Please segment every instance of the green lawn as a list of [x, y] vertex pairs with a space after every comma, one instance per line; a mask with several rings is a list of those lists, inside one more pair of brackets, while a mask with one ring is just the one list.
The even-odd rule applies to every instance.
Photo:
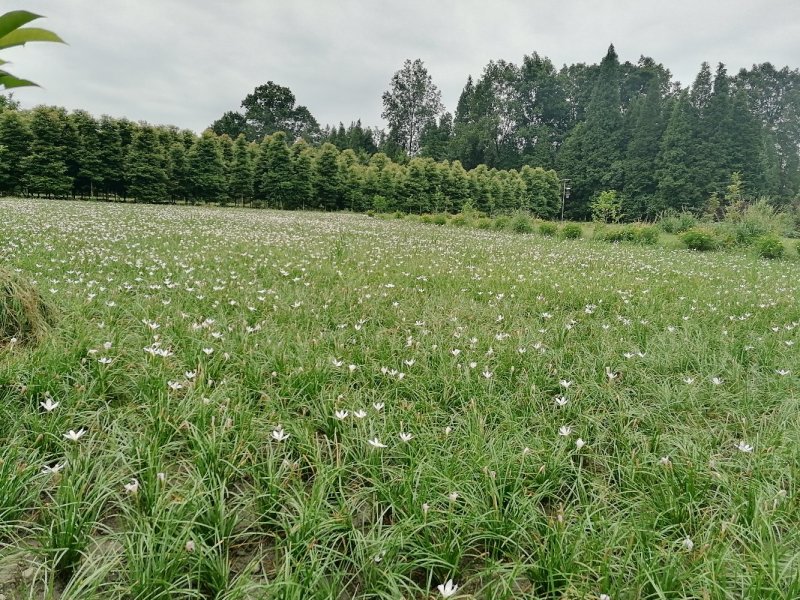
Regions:
[[794, 599], [800, 597], [800, 262], [764, 261], [745, 253], [709, 253], [448, 227], [356, 215], [0, 199], [0, 264], [30, 279], [57, 311], [56, 323], [38, 345], [0, 341], [0, 592], [5, 598], [114, 599], [216, 598], [339, 599], [441, 598], [448, 579], [458, 586], [451, 598], [655, 599], [662, 598]]

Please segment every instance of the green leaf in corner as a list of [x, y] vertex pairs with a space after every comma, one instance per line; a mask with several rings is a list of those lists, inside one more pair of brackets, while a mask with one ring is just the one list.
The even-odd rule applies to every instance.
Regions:
[[0, 15], [0, 38], [30, 22], [41, 17], [42, 16], [23, 10], [16, 11], [13, 11]]
[[62, 39], [54, 33], [44, 29], [38, 28], [22, 28], [11, 32], [0, 38], [0, 49], [3, 49], [15, 46], [23, 45], [29, 42], [47, 42], [64, 43]]

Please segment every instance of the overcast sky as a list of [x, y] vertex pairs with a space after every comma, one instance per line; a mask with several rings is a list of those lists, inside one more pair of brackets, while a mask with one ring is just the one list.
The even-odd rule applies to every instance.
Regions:
[[468, 75], [478, 76], [490, 58], [516, 62], [536, 50], [559, 66], [576, 62], [598, 63], [612, 41], [622, 61], [636, 61], [643, 53], [666, 65], [684, 85], [692, 81], [702, 61], [726, 63], [730, 72], [762, 62], [800, 67], [800, 0], [445, 0], [17, 0], [9, 4], [48, 16], [36, 23], [60, 34], [70, 46], [39, 44], [6, 52], [3, 57], [13, 61], [9, 71], [42, 84], [42, 89], [21, 89], [15, 95], [27, 107], [45, 103], [201, 131], [226, 110], [237, 110], [243, 97], [258, 85], [270, 80], [289, 87], [322, 125], [361, 118], [365, 125], [381, 125], [381, 94], [406, 58], [421, 58], [441, 90], [445, 106], [452, 111]]

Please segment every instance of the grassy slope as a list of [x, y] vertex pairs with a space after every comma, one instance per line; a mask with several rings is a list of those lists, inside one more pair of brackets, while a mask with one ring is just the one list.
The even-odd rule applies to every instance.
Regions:
[[[439, 596], [435, 586], [453, 577], [463, 598], [723, 598], [794, 598], [800, 596], [798, 518], [800, 267], [796, 261], [769, 262], [730, 253], [699, 255], [680, 250], [566, 241], [480, 230], [436, 227], [350, 215], [0, 200], [0, 254], [5, 265], [23, 270], [58, 307], [62, 318], [45, 344], [0, 350], [0, 566], [0, 593], [42, 596], [55, 589], [64, 598], [246, 597], [293, 598], [423, 598]], [[62, 434], [82, 427], [87, 432], [75, 443]], [[48, 395], [60, 405], [50, 413], [39, 407]], [[290, 437], [278, 442], [272, 432], [280, 425]], [[376, 450], [367, 441], [377, 436], [388, 447]], [[66, 462], [55, 476], [40, 470]], [[133, 477], [140, 483], [135, 494], [125, 489]]]

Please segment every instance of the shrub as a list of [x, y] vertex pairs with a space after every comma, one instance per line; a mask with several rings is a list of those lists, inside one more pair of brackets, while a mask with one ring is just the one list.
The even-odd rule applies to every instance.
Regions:
[[398, 210], [393, 213], [393, 217], [396, 219], [403, 219], [406, 217], [405, 213], [402, 212]]
[[679, 234], [689, 230], [697, 225], [697, 220], [693, 214], [687, 211], [680, 212], [670, 209], [662, 213], [658, 220], [658, 225], [665, 233], [672, 234]]
[[539, 224], [539, 234], [550, 237], [555, 236], [558, 232], [558, 226], [554, 223], [545, 221]]
[[659, 232], [656, 227], [649, 225], [636, 225], [631, 226], [633, 238], [631, 241], [645, 245], [654, 245], [658, 242], [659, 236]]
[[611, 222], [616, 223], [620, 221], [623, 217], [622, 206], [622, 199], [615, 190], [612, 190], [600, 192], [591, 204], [592, 214], [593, 221], [598, 222], [607, 223]]
[[688, 249], [699, 251], [709, 251], [718, 248], [718, 242], [713, 232], [704, 228], [693, 228], [681, 234], [681, 241], [686, 245]]
[[561, 230], [561, 237], [565, 239], [578, 239], [582, 237], [583, 233], [582, 227], [579, 225], [574, 223], [570, 223], [563, 226]]
[[508, 216], [502, 215], [495, 218], [493, 223], [494, 228], [499, 230], [504, 229], [508, 226], [510, 220]]
[[379, 213], [387, 213], [389, 210], [389, 204], [388, 199], [381, 195], [375, 195], [372, 200], [372, 204], [375, 211]]
[[455, 214], [450, 221], [453, 226], [460, 227], [466, 226], [468, 223], [467, 217], [463, 214]]
[[492, 228], [493, 224], [492, 219], [485, 217], [480, 217], [475, 223], [477, 228], [487, 230]]
[[0, 268], [0, 345], [14, 340], [18, 343], [34, 343], [40, 341], [53, 321], [54, 311], [51, 305], [41, 296], [36, 288], [31, 283], [9, 271]]
[[446, 214], [442, 213], [437, 213], [439, 214], [434, 215], [432, 219], [432, 222], [437, 225], [441, 226], [446, 224], [448, 220], [448, 218]]
[[420, 215], [419, 220], [421, 223], [430, 224], [434, 221], [432, 215], [428, 214], [422, 214], [424, 215]]
[[370, 209], [365, 213], [370, 217], [375, 217], [376, 213], [375, 210], [371, 209]]
[[521, 234], [528, 234], [533, 233], [534, 229], [533, 225], [529, 217], [523, 214], [517, 214], [513, 219], [510, 224], [510, 228], [513, 232]]
[[780, 238], [774, 235], [767, 235], [758, 239], [755, 244], [759, 255], [763, 258], [772, 259], [782, 258], [785, 253], [785, 248]]

